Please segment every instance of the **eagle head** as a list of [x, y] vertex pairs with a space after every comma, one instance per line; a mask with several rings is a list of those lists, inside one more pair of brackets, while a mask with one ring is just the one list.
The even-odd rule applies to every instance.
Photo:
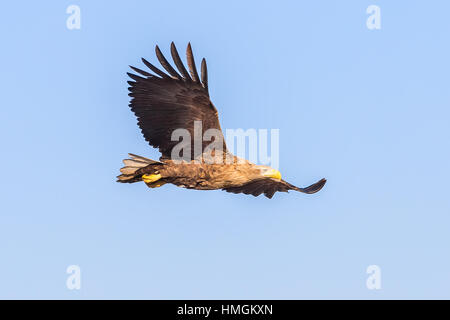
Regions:
[[272, 178], [272, 179], [281, 180], [281, 175], [280, 171], [268, 166], [259, 166], [259, 168], [260, 172], [263, 177]]

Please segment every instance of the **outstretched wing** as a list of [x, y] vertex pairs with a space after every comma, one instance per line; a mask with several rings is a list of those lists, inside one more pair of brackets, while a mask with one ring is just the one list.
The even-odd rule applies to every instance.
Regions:
[[250, 194], [254, 196], [258, 196], [263, 193], [267, 197], [270, 199], [273, 197], [274, 193], [278, 191], [283, 192], [288, 192], [288, 190], [293, 190], [298, 191], [303, 193], [312, 194], [317, 192], [321, 190], [326, 183], [326, 179], [322, 179], [314, 184], [311, 185], [305, 188], [299, 188], [283, 180], [277, 180], [270, 178], [263, 178], [252, 181], [241, 186], [226, 188], [222, 189], [228, 192]]
[[[171, 47], [171, 54], [178, 72], [170, 65], [156, 45], [156, 55], [160, 63], [168, 73], [162, 71], [143, 58], [142, 61], [154, 74], [137, 68], [131, 67], [139, 75], [127, 73], [134, 81], [128, 81], [131, 100], [130, 107], [138, 119], [138, 124], [145, 139], [153, 146], [160, 149], [163, 158], [171, 158], [172, 149], [179, 141], [171, 141], [172, 132], [177, 129], [188, 129], [191, 139], [191, 159], [198, 157], [211, 142], [202, 140], [204, 132], [209, 129], [217, 129], [217, 137], [223, 141], [223, 151], [226, 152], [225, 143], [218, 119], [218, 112], [209, 98], [206, 61], [202, 59], [200, 78], [197, 72], [190, 44], [188, 44], [186, 52], [189, 72], [185, 68], [179, 56], [173, 41]], [[201, 139], [201, 148], [194, 148], [194, 139]], [[198, 129], [201, 121], [201, 137], [199, 129], [194, 134], [194, 124], [196, 120]]]

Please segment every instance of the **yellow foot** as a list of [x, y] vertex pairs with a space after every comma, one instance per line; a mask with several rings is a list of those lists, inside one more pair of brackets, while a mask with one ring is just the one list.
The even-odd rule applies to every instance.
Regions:
[[152, 174], [148, 175], [144, 174], [142, 177], [142, 179], [146, 184], [152, 183], [160, 179], [161, 178], [161, 174]]
[[163, 181], [158, 181], [156, 182], [151, 184], [147, 184], [148, 187], [151, 188], [156, 188], [160, 187], [165, 184], [167, 183]]

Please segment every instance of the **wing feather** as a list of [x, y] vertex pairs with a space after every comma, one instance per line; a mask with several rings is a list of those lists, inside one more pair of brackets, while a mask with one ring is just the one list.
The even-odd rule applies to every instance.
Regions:
[[238, 193], [251, 194], [254, 196], [258, 196], [263, 193], [267, 198], [271, 199], [276, 192], [288, 192], [289, 190], [293, 190], [304, 193], [311, 194], [315, 193], [321, 190], [326, 183], [326, 179], [322, 179], [319, 181], [305, 188], [299, 188], [283, 180], [279, 180], [268, 178], [263, 178], [254, 180], [240, 186], [225, 188], [223, 190], [234, 193]]
[[[161, 77], [154, 76], [140, 69], [133, 67], [133, 71], [148, 77], [144, 78], [133, 73], [127, 73], [133, 81], [128, 81], [131, 110], [135, 113], [140, 128], [144, 137], [150, 145], [160, 149], [163, 158], [171, 158], [171, 151], [180, 141], [172, 141], [172, 133], [177, 129], [186, 129], [191, 137], [191, 146], [195, 145], [194, 125], [196, 121], [201, 121], [202, 135], [209, 129], [217, 129], [222, 136], [220, 141], [225, 141], [221, 129], [217, 111], [210, 99], [206, 88], [198, 81], [185, 81], [168, 63], [156, 45], [156, 54], [161, 64], [169, 74], [168, 76], [143, 58], [144, 64], [152, 71]], [[197, 158], [210, 143], [210, 141], [202, 141], [202, 150], [191, 147], [191, 159]], [[223, 143], [223, 153], [227, 152], [225, 143]], [[189, 64], [193, 67], [191, 58], [187, 57]], [[202, 76], [203, 82], [207, 83], [204, 77], [206, 70]], [[174, 55], [174, 60], [182, 61]], [[181, 72], [184, 73], [182, 67], [178, 66]], [[188, 56], [191, 50], [187, 49]], [[193, 78], [195, 79], [195, 72]]]
[[138, 73], [147, 77], [152, 77], [153, 75], [149, 73], [148, 72], [132, 66], [130, 66], [131, 69]]
[[152, 71], [158, 75], [163, 78], [169, 78], [169, 76], [158, 68], [156, 67], [145, 59], [143, 58], [142, 57], [142, 62]]
[[178, 52], [174, 43], [172, 41], [171, 46], [171, 54], [175, 64], [185, 80], [189, 81], [191, 78], [189, 74], [181, 60], [179, 56]]
[[201, 64], [201, 82], [206, 91], [208, 92], [208, 80], [207, 67], [205, 58], [203, 58]]
[[136, 81], [141, 81], [146, 79], [144, 78], [139, 76], [131, 73], [127, 72], [127, 75], [131, 78]]
[[190, 73], [193, 81], [196, 82], [200, 82], [200, 80], [197, 71], [193, 54], [192, 50], [191, 45], [189, 42], [186, 51], [187, 61]]
[[169, 63], [164, 56], [160, 50], [158, 46], [156, 46], [155, 49], [156, 55], [160, 63], [164, 68], [169, 73], [172, 78], [176, 79], [181, 80], [181, 77], [176, 71]]

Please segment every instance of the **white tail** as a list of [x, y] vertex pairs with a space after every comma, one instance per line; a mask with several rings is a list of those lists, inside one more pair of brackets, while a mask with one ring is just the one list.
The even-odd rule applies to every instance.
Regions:
[[130, 159], [124, 159], [123, 162], [126, 165], [119, 170], [122, 174], [117, 177], [118, 178], [117, 182], [130, 183], [140, 181], [140, 177], [135, 175], [136, 171], [142, 168], [146, 167], [151, 164], [160, 164], [159, 161], [152, 160], [144, 157], [129, 153]]

